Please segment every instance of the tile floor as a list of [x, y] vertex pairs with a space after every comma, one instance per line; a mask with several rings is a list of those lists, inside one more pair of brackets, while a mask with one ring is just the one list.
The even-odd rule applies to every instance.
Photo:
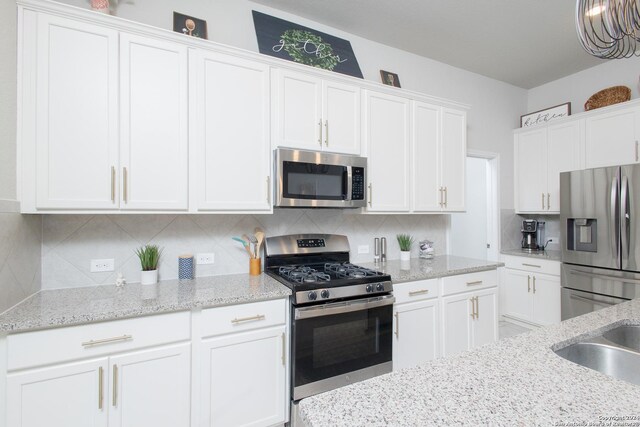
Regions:
[[499, 321], [499, 339], [508, 338], [531, 330], [526, 328], [507, 321]]

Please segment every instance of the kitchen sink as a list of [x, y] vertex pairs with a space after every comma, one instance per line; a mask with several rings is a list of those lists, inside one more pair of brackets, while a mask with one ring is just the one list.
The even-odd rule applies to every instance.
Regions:
[[606, 332], [601, 336], [606, 339], [614, 343], [640, 352], [640, 326], [622, 326]]
[[621, 326], [608, 331], [599, 336], [579, 342], [555, 351], [556, 354], [572, 362], [610, 376], [633, 384], [640, 385], [640, 326]]

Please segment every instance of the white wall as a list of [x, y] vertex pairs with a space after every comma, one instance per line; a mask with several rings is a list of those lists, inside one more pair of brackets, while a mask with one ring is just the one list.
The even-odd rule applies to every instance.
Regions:
[[609, 60], [599, 65], [529, 90], [528, 95], [527, 112], [535, 111], [570, 101], [573, 114], [584, 111], [584, 105], [590, 96], [598, 91], [612, 86], [623, 85], [628, 87], [632, 90], [631, 99], [639, 97], [640, 56], [626, 59]]
[[[176, 11], [207, 20], [210, 40], [253, 51], [258, 50], [251, 12], [252, 8], [264, 12], [344, 38], [350, 41], [366, 80], [380, 81], [379, 70], [383, 69], [398, 73], [403, 88], [409, 89], [469, 104], [471, 108], [468, 117], [468, 148], [500, 153], [502, 162], [501, 175], [501, 205], [510, 209], [513, 205], [513, 170], [510, 166], [513, 158], [512, 141], [512, 129], [519, 127], [519, 117], [526, 108], [526, 90], [476, 74], [358, 37], [348, 33], [245, 0], [156, 0], [122, 0], [117, 9], [117, 16], [167, 29], [172, 29], [172, 12]], [[61, 0], [87, 9], [88, 0]]]

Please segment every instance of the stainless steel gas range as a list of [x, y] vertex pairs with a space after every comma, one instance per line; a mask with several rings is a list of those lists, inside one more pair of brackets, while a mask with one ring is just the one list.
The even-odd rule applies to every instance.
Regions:
[[291, 356], [292, 402], [303, 398], [392, 371], [392, 348], [393, 298], [391, 276], [349, 263], [349, 243], [345, 235], [303, 234], [272, 237], [266, 238], [265, 251], [265, 272], [293, 290], [291, 305]]

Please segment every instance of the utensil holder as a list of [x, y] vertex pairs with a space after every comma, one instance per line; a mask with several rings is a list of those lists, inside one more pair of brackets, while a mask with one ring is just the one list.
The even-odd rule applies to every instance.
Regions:
[[250, 262], [249, 269], [249, 274], [253, 276], [256, 276], [261, 274], [261, 258], [252, 258], [248, 261]]

